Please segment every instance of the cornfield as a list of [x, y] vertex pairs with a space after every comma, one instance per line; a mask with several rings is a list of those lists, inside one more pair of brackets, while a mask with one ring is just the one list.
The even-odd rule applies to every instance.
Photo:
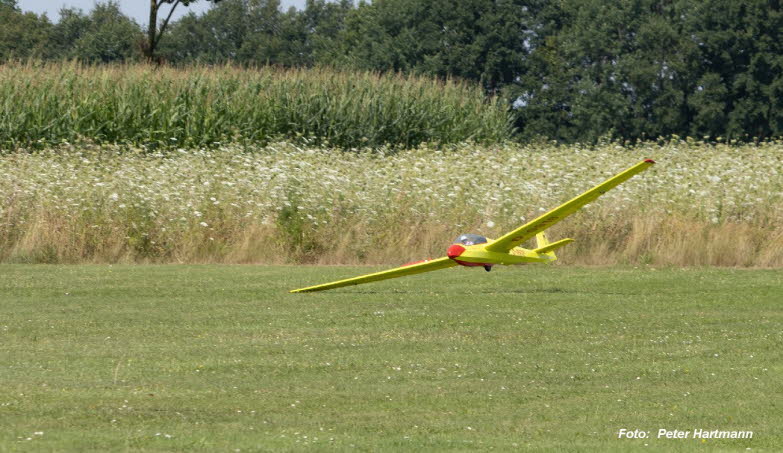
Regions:
[[454, 143], [468, 140], [483, 143], [494, 143], [509, 138], [512, 132], [509, 114], [500, 99], [486, 98], [478, 86], [452, 81], [438, 81], [422, 77], [338, 71], [329, 69], [287, 70], [266, 67], [255, 70], [230, 67], [198, 67], [179, 69], [141, 65], [113, 66], [83, 66], [76, 63], [39, 64], [0, 64], [0, 150], [86, 142], [136, 145], [151, 149], [186, 147], [214, 147], [230, 143], [258, 145], [283, 138], [303, 144], [343, 148], [393, 146], [399, 148], [414, 147], [421, 143]]
[[644, 158], [656, 158], [657, 166], [625, 183], [550, 230], [550, 238], [574, 237], [577, 242], [559, 251], [560, 263], [609, 264], [783, 266], [783, 143], [740, 146], [711, 145], [679, 140], [660, 145], [645, 144], [630, 148], [609, 144], [595, 147], [501, 144], [492, 146], [467, 143], [437, 147], [425, 145], [409, 150], [382, 148], [352, 152], [282, 142], [259, 146], [226, 145], [215, 148], [156, 151], [112, 145], [65, 145], [45, 150], [23, 149], [0, 157], [0, 262], [66, 262], [313, 263], [321, 264], [352, 263], [396, 264], [416, 259], [441, 256], [457, 234], [471, 231], [494, 237], [523, 223]]

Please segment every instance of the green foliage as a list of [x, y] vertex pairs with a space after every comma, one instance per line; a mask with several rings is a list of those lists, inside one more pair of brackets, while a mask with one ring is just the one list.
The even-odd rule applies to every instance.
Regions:
[[[701, 63], [696, 69], [693, 78], [702, 82], [695, 87], [698, 93], [691, 102], [697, 115], [692, 128], [692, 133], [741, 139], [749, 137], [764, 138], [783, 135], [783, 90], [783, 11], [778, 1], [771, 2], [747, 0], [740, 2], [720, 0], [709, 0], [695, 3], [688, 21], [689, 29], [693, 30], [700, 50]], [[723, 107], [723, 117], [717, 110]]]
[[60, 60], [76, 59], [90, 63], [105, 63], [131, 61], [139, 57], [139, 43], [142, 38], [141, 30], [137, 24], [122, 13], [116, 0], [103, 3], [97, 3], [88, 15], [76, 8], [64, 8], [60, 10], [59, 22], [48, 27], [45, 56], [51, 59]]
[[161, 50], [165, 58], [174, 63], [198, 62], [203, 63], [255, 63], [259, 64], [276, 63], [281, 54], [286, 54], [282, 31], [285, 27], [281, 22], [290, 22], [292, 15], [281, 14], [279, 0], [228, 0], [219, 3], [201, 16], [188, 15], [175, 24]]
[[48, 47], [52, 25], [44, 15], [40, 16], [33, 13], [22, 13], [16, 6], [14, 1], [0, 3], [0, 62], [14, 59], [45, 58], [51, 55]]
[[[162, 61], [156, 53], [159, 47], [160, 42], [166, 31], [172, 17], [178, 6], [188, 7], [191, 3], [195, 3], [199, 0], [152, 0], [150, 3], [149, 16], [145, 38], [141, 43], [141, 49], [148, 62], [162, 63]], [[217, 3], [221, 0], [206, 0], [213, 3]], [[164, 5], [169, 5], [169, 9], [163, 8]]]
[[139, 27], [134, 21], [126, 17], [120, 10], [117, 2], [111, 1], [105, 3], [98, 3], [84, 20], [74, 19], [79, 26], [74, 30], [73, 23], [67, 24], [70, 32], [76, 32], [76, 38], [72, 43], [69, 57], [76, 58], [84, 62], [100, 62], [104, 63], [122, 61], [128, 61], [138, 56], [138, 44], [142, 37]]
[[294, 29], [298, 31], [301, 49], [300, 54], [311, 56], [305, 63], [326, 64], [333, 63], [340, 55], [341, 39], [340, 35], [345, 29], [345, 18], [353, 9], [353, 4], [351, 0], [328, 1], [324, 0], [307, 0], [305, 8], [301, 13], [293, 15], [299, 20]]
[[345, 53], [344, 62], [351, 66], [369, 69], [414, 72], [444, 77], [453, 76], [480, 81], [488, 92], [493, 92], [510, 83], [523, 71], [526, 53], [525, 37], [531, 30], [532, 23], [530, 11], [525, 2], [510, 1], [473, 0], [460, 2], [441, 1], [423, 2], [415, 0], [379, 0], [368, 4], [362, 4], [346, 18], [347, 24], [341, 37]]
[[281, 12], [279, 0], [224, 0], [201, 16], [191, 15], [185, 17], [174, 25], [168, 38], [163, 44], [162, 53], [167, 60], [176, 63], [198, 62], [205, 63], [222, 63], [229, 62], [250, 65], [273, 64], [287, 66], [303, 66], [332, 63], [336, 55], [338, 36], [343, 27], [344, 17], [352, 7], [348, 0], [333, 3], [322, 0], [309, 0], [302, 12], [291, 9], [286, 12]]
[[776, 137], [783, 133], [781, 115], [783, 77], [779, 68], [783, 67], [780, 27], [783, 16], [779, 4], [752, 0], [730, 2], [718, 0], [703, 2], [641, 0], [615, 3], [600, 0], [570, 0], [545, 7], [539, 17], [544, 29], [530, 58], [533, 70], [508, 90], [512, 97], [520, 97], [517, 125], [525, 137], [541, 136], [566, 141], [595, 141], [608, 133], [617, 138], [638, 139], [677, 135], [692, 135], [743, 139]]
[[62, 8], [59, 12], [59, 21], [53, 26], [51, 36], [51, 47], [58, 59], [70, 59], [75, 58], [74, 46], [92, 25], [89, 16], [83, 13], [80, 9], [74, 8]]
[[[683, 132], [688, 124], [688, 104], [684, 93], [692, 84], [689, 80], [689, 62], [695, 57], [694, 46], [675, 19], [684, 12], [674, 4], [649, 1], [610, 3], [599, 0], [573, 0], [549, 7], [541, 17], [554, 16], [561, 21], [545, 31], [534, 47], [531, 66], [535, 68], [513, 91], [524, 99], [525, 105], [518, 105], [519, 125], [527, 137], [541, 135], [567, 141], [582, 140], [594, 142], [609, 132], [619, 138], [654, 138]], [[536, 74], [546, 74], [545, 79], [537, 80]], [[545, 125], [541, 134], [542, 118]]]
[[230, 1], [226, 1], [218, 8], [213, 8], [204, 15], [199, 17], [192, 13], [185, 16], [173, 25], [166, 39], [161, 42], [160, 52], [166, 60], [175, 63], [193, 62], [210, 64], [228, 61], [231, 55], [236, 55], [237, 50], [241, 44], [244, 31], [237, 26], [242, 17], [243, 11], [234, 7], [240, 3]]
[[258, 70], [242, 70], [230, 67], [177, 69], [145, 66], [103, 67], [83, 67], [76, 64], [25, 66], [12, 64], [0, 67], [0, 145], [6, 148], [84, 139], [100, 142], [145, 144], [152, 146], [212, 146], [219, 142], [264, 143], [276, 137], [315, 141], [345, 148], [371, 146], [411, 147], [423, 142], [452, 143], [468, 140], [495, 143], [511, 138], [510, 118], [498, 99], [486, 99], [479, 87], [469, 84], [436, 81], [426, 78], [319, 69], [286, 71], [269, 68]]

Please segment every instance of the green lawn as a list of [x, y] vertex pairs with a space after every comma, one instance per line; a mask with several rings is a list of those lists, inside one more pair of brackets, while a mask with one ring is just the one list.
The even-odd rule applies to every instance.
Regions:
[[[92, 266], [0, 265], [0, 451], [70, 451], [145, 450], [173, 451], [346, 450], [559, 450], [777, 450], [783, 443], [783, 271], [772, 270], [521, 267], [485, 271], [462, 268], [320, 293], [288, 294], [287, 290], [379, 269], [352, 267], [173, 266]], [[753, 440], [656, 439], [659, 429], [753, 430]], [[617, 439], [620, 428], [649, 430], [651, 439]]]

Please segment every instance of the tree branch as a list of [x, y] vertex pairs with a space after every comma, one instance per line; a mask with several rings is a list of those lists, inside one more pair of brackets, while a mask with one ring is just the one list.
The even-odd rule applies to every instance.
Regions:
[[[156, 47], [160, 40], [172, 16], [174, 11], [179, 4], [181, 0], [176, 0], [171, 8], [168, 15], [162, 24], [160, 29], [156, 37], [153, 48]], [[162, 2], [165, 0], [159, 0]]]

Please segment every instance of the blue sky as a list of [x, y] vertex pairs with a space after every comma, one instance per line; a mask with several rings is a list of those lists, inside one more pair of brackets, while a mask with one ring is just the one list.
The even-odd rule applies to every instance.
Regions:
[[[24, 11], [31, 11], [38, 14], [46, 13], [51, 21], [57, 21], [59, 17], [58, 11], [63, 7], [75, 7], [80, 8], [87, 12], [96, 4], [96, 0], [18, 0], [19, 7]], [[137, 0], [120, 0], [118, 2], [123, 12], [133, 18], [140, 24], [146, 24], [148, 19], [149, 11], [149, 1]], [[177, 18], [189, 11], [193, 11], [199, 13], [208, 9], [211, 4], [205, 0], [201, 0], [187, 8], [180, 6], [178, 7], [174, 17]], [[288, 9], [291, 5], [301, 9], [305, 5], [305, 0], [281, 0], [283, 10]], [[167, 6], [164, 6], [165, 11], [168, 12]]]

